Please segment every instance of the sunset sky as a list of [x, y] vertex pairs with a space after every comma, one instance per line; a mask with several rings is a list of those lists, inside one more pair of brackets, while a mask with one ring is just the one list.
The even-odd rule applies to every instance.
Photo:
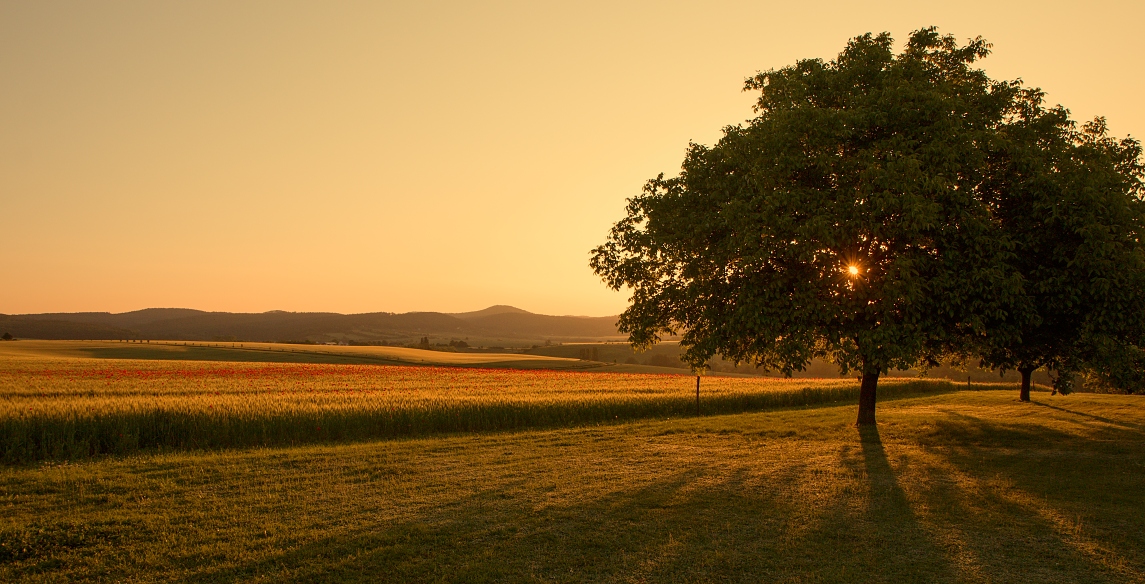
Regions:
[[623, 214], [624, 202], [659, 172], [676, 173], [689, 140], [711, 144], [724, 126], [750, 118], [754, 94], [740, 92], [745, 76], [812, 57], [833, 58], [855, 34], [890, 31], [900, 46], [912, 30], [932, 24], [962, 40], [980, 35], [995, 45], [983, 66], [994, 78], [1021, 78], [1071, 109], [1078, 121], [1104, 114], [1116, 136], [1145, 137], [1144, 2], [995, 2], [985, 2], [667, 2], [41, 2], [0, 1], [0, 313], [131, 310], [158, 306], [228, 311], [465, 311], [503, 303], [546, 314], [609, 315], [624, 310], [626, 295], [608, 290], [588, 267], [589, 252]]

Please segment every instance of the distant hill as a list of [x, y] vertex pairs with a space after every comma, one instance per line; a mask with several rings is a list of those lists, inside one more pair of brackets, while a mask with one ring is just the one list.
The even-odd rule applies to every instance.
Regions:
[[504, 314], [534, 314], [518, 308], [506, 305], [495, 305], [482, 310], [463, 313], [452, 313], [449, 315], [464, 319], [471, 319]]
[[535, 337], [572, 337], [597, 338], [616, 337], [620, 335], [616, 328], [617, 317], [588, 317], [539, 315], [522, 311], [520, 312], [504, 312], [468, 319], [470, 324], [482, 330], [505, 335], [513, 334]]
[[128, 329], [96, 323], [54, 318], [28, 318], [35, 315], [0, 315], [0, 334], [9, 333], [17, 338], [34, 339], [119, 339], [136, 338], [135, 333]]
[[0, 315], [0, 334], [7, 331], [18, 338], [51, 339], [129, 339], [282, 341], [289, 340], [380, 342], [407, 342], [429, 336], [431, 340], [470, 339], [472, 345], [519, 345], [548, 340], [564, 342], [619, 339], [615, 317], [554, 316], [535, 314], [514, 307], [501, 305], [470, 313], [450, 314], [435, 312], [340, 314], [336, 313], [301, 313], [277, 311], [261, 313], [226, 313], [174, 308], [155, 308], [123, 313], [61, 313]]

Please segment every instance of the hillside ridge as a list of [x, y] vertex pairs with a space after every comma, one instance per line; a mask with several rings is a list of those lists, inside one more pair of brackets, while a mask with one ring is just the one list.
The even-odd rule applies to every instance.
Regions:
[[18, 338], [74, 340], [129, 339], [283, 341], [403, 343], [428, 337], [434, 341], [471, 339], [477, 344], [525, 345], [547, 341], [578, 341], [611, 340], [622, 338], [616, 327], [616, 316], [592, 317], [541, 315], [506, 305], [494, 305], [482, 310], [462, 313], [420, 312], [395, 313], [385, 312], [346, 314], [327, 312], [303, 312], [269, 311], [261, 313], [210, 312], [184, 308], [150, 308], [120, 313], [95, 312], [22, 314], [0, 315], [0, 333], [7, 332]]

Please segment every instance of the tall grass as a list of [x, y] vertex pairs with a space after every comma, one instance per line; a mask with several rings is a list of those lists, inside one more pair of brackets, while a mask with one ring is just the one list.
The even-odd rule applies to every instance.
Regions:
[[[454, 432], [474, 432], [577, 425], [696, 415], [694, 378], [685, 376], [522, 370], [339, 365], [73, 360], [8, 360], [0, 363], [0, 460], [8, 464], [129, 454], [140, 451], [235, 448], [362, 440]], [[720, 414], [858, 400], [858, 383], [847, 379], [790, 380], [708, 377], [703, 380], [700, 405], [703, 414]], [[880, 398], [955, 390], [948, 380], [887, 380], [879, 385]]]

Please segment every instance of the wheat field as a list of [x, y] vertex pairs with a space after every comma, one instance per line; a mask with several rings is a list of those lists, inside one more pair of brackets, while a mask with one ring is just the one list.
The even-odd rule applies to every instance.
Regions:
[[[7, 463], [75, 459], [148, 450], [220, 449], [354, 441], [441, 433], [488, 431], [610, 423], [638, 419], [689, 416], [736, 412], [857, 400], [858, 384], [850, 379], [703, 378], [698, 407], [694, 377], [683, 375], [600, 373], [568, 371], [324, 364], [117, 360], [16, 357], [0, 358], [0, 459]], [[947, 380], [887, 379], [879, 387], [882, 397], [948, 391], [954, 386]]]

